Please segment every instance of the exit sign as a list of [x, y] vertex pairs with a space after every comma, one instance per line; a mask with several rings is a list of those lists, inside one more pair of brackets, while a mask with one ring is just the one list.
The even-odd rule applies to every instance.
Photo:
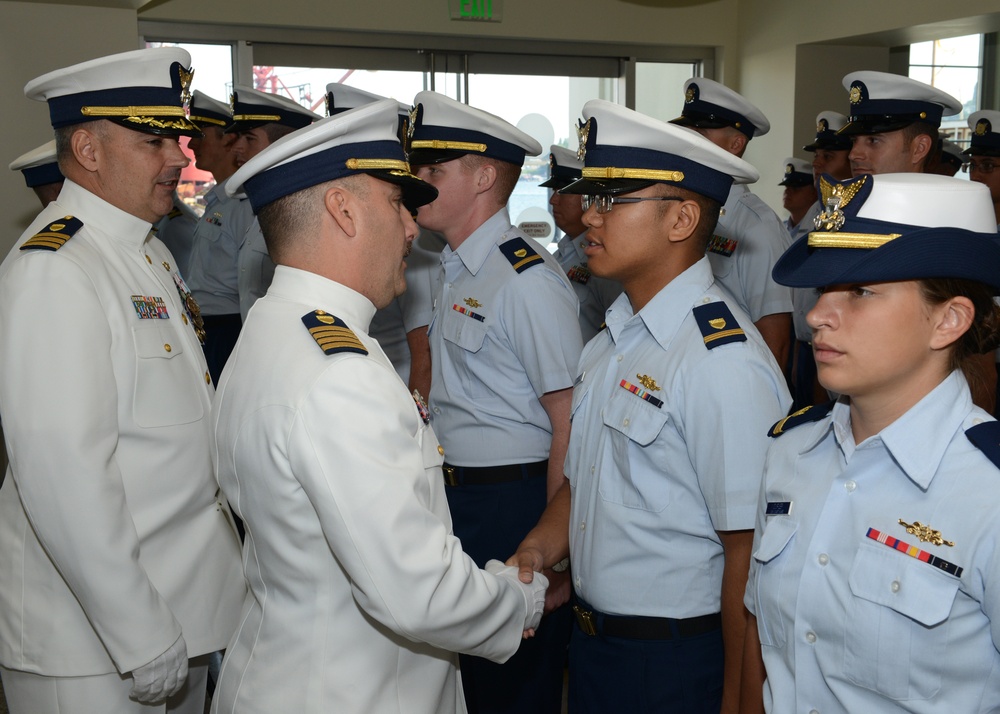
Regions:
[[475, 21], [498, 22], [502, 21], [502, 8], [503, 0], [449, 0], [450, 16], [452, 20], [470, 20]]

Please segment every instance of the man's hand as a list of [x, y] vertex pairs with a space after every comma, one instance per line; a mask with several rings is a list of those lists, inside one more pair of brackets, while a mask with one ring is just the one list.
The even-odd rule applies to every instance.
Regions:
[[508, 581], [520, 591], [525, 599], [526, 609], [525, 623], [523, 629], [525, 638], [532, 636], [540, 621], [543, 613], [546, 598], [545, 594], [549, 583], [547, 577], [540, 572], [534, 573], [530, 583], [523, 582], [518, 568], [506, 565], [496, 560], [491, 560], [486, 563], [485, 571], [501, 579]]
[[181, 634], [170, 648], [150, 662], [132, 671], [134, 682], [130, 697], [142, 703], [160, 702], [179, 691], [186, 681], [188, 674], [188, 660], [185, 640]]
[[557, 572], [551, 569], [548, 569], [543, 572], [547, 577], [549, 581], [549, 586], [546, 592], [545, 604], [545, 608], [544, 612], [546, 615], [569, 601], [572, 592], [571, 583], [570, 571]]

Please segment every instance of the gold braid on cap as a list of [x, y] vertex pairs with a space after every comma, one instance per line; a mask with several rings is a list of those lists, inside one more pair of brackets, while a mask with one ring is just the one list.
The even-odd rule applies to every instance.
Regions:
[[110, 117], [131, 117], [147, 115], [176, 116], [185, 117], [184, 108], [180, 106], [163, 105], [165, 106], [122, 106], [118, 107], [106, 106], [85, 106], [81, 108], [81, 114], [85, 116]]
[[233, 119], [234, 121], [253, 121], [276, 122], [281, 121], [281, 116], [272, 114], [234, 114]]
[[680, 171], [608, 167], [584, 167], [582, 171], [582, 177], [589, 179], [634, 179], [660, 181], [681, 182], [685, 179], [684, 173]]
[[198, 123], [207, 123], [224, 127], [228, 125], [228, 122], [213, 118], [200, 116], [192, 114], [188, 117], [190, 121]]
[[410, 167], [407, 161], [392, 159], [366, 159], [348, 158], [345, 163], [346, 168], [354, 170], [392, 170], [410, 172]]
[[871, 234], [840, 232], [810, 232], [807, 246], [815, 248], [838, 248], [875, 249], [903, 235], [896, 233], [890, 234]]
[[466, 142], [443, 140], [414, 140], [410, 142], [410, 149], [450, 149], [468, 151], [472, 151], [481, 153], [486, 151], [487, 145], [483, 143]]

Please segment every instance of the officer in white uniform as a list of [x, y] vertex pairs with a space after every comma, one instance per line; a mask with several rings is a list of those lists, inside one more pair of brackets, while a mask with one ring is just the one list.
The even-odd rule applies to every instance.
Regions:
[[193, 294], [201, 308], [206, 327], [205, 353], [213, 383], [217, 383], [222, 370], [238, 338], [241, 325], [237, 279], [237, 255], [252, 214], [241, 199], [228, 196], [225, 191], [225, 182], [236, 170], [235, 156], [232, 150], [237, 135], [225, 131], [233, 122], [230, 107], [197, 90], [193, 94], [189, 109], [189, 118], [203, 133], [189, 142], [198, 169], [212, 173], [216, 183], [205, 195], [205, 209], [191, 234], [192, 250], [185, 276]]
[[[770, 274], [774, 263], [791, 242], [787, 232], [775, 212], [743, 184], [735, 184], [723, 206], [715, 233], [709, 243], [707, 250], [716, 280], [730, 291], [761, 333], [779, 364], [785, 364], [791, 336], [791, 292], [774, 282]], [[699, 132], [714, 143], [741, 158], [750, 139], [768, 134], [771, 125], [762, 112], [738, 93], [713, 80], [695, 77], [684, 82], [685, 100], [681, 116], [671, 121]]]
[[28, 82], [26, 96], [48, 102], [66, 182], [58, 198], [28, 228], [0, 268], [0, 400], [10, 465], [0, 498], [0, 660], [11, 713], [202, 712], [204, 707], [207, 654], [222, 648], [236, 627], [245, 589], [239, 561], [239, 544], [212, 470], [208, 421], [213, 393], [199, 341], [200, 317], [169, 252], [150, 233], [151, 224], [169, 211], [176, 181], [186, 163], [176, 137], [198, 131], [185, 117], [182, 98], [190, 78], [190, 55], [180, 48], [131, 51], [55, 71]]
[[581, 177], [583, 162], [574, 151], [553, 144], [550, 148], [549, 179], [539, 185], [553, 190], [549, 200], [557, 227], [564, 233], [554, 254], [572, 284], [580, 302], [579, 323], [584, 344], [593, 338], [603, 327], [606, 310], [622, 292], [620, 282], [594, 276], [589, 269], [584, 249], [586, 241], [586, 229], [582, 221], [583, 211], [580, 198], [575, 195], [563, 194], [558, 191]]
[[[777, 264], [774, 277], [790, 285], [827, 289], [810, 317], [823, 380], [852, 395], [777, 422], [758, 506], [752, 565], [744, 602], [756, 618], [749, 623], [745, 692], [756, 694], [755, 706], [741, 711], [796, 712], [994, 712], [1000, 710], [1000, 530], [996, 514], [1000, 506], [1000, 425], [972, 402], [964, 374], [944, 359], [937, 380], [926, 378], [930, 352], [957, 348], [946, 339], [962, 312], [941, 319], [918, 291], [912, 295], [934, 329], [935, 349], [927, 351], [918, 320], [886, 326], [892, 341], [864, 340], [883, 326], [864, 315], [892, 297], [885, 287], [927, 277], [960, 279], [984, 284], [981, 299], [962, 298], [975, 313], [995, 311], [989, 292], [1000, 293], [1000, 247], [995, 243], [994, 220], [986, 191], [973, 183], [938, 176], [894, 174], [843, 182], [832, 221], [795, 244]], [[766, 676], [761, 703], [762, 671], [750, 665], [749, 653], [759, 637]], [[973, 323], [973, 329], [996, 338], [996, 328]], [[884, 351], [859, 362], [859, 349]]]
[[560, 560], [569, 550], [578, 619], [570, 645], [570, 709], [575, 712], [646, 711], [720, 712], [736, 705], [745, 621], [742, 604], [754, 509], [764, 462], [768, 418], [785, 414], [790, 401], [781, 372], [749, 317], [714, 278], [703, 246], [711, 237], [718, 209], [735, 183], [757, 180], [755, 168], [693, 133], [600, 99], [584, 105], [585, 164], [582, 179], [563, 190], [586, 196], [589, 264], [597, 275], [621, 278], [625, 292], [607, 312], [607, 327], [583, 350], [574, 391], [571, 441], [566, 463], [567, 485], [553, 499], [543, 519], [511, 561], [534, 570]]
[[[378, 310], [372, 320], [369, 334], [376, 339], [394, 366], [401, 379], [412, 389], [417, 389], [421, 394], [428, 395], [431, 378], [430, 352], [427, 334], [432, 312], [432, 285], [436, 283], [436, 273], [440, 270], [439, 251], [422, 250], [416, 239], [406, 265], [407, 290], [386, 306]], [[327, 115], [332, 116], [368, 103], [386, 98], [342, 83], [327, 84]], [[398, 103], [401, 132], [409, 115], [409, 106]]]
[[[581, 346], [577, 297], [556, 260], [544, 248], [512, 226], [506, 205], [526, 155], [542, 152], [537, 141], [500, 118], [433, 92], [421, 92], [415, 96], [408, 157], [420, 176], [439, 189], [438, 199], [420, 208], [416, 220], [424, 228], [441, 232], [449, 244], [441, 254], [442, 272], [429, 334], [433, 374], [429, 403], [435, 429], [446, 451], [445, 475], [450, 509], [462, 546], [481, 566], [490, 558], [508, 556], [540, 516], [548, 499], [564, 481], [562, 465], [568, 437], [571, 389]], [[567, 606], [547, 615], [538, 634], [502, 667], [478, 658], [463, 657], [462, 669], [469, 710], [475, 712], [559, 712], [570, 617]], [[564, 602], [568, 599], [568, 574], [553, 575]]]
[[251, 586], [241, 625], [227, 651], [212, 711], [233, 714], [376, 712], [380, 714], [449, 714], [466, 711], [454, 651], [470, 652], [501, 662], [517, 650], [523, 630], [538, 625], [544, 600], [544, 585], [521, 585], [514, 570], [496, 562], [478, 570], [452, 533], [441, 471], [443, 452], [431, 429], [424, 399], [409, 393], [378, 344], [365, 331], [375, 311], [404, 289], [404, 258], [417, 231], [410, 212], [436, 196], [436, 190], [410, 174], [397, 134], [397, 102], [385, 99], [323, 120], [276, 142], [241, 168], [230, 181], [248, 194], [278, 266], [268, 292], [253, 308], [220, 384], [214, 414], [220, 481], [246, 525], [246, 575]]
[[[241, 165], [278, 139], [319, 119], [319, 115], [310, 111], [288, 98], [238, 85], [234, 89], [231, 102], [233, 122], [225, 131], [239, 134], [234, 146], [237, 163]], [[268, 255], [262, 232], [245, 200], [239, 207], [239, 217], [234, 210], [234, 220], [238, 220], [245, 229], [240, 240], [237, 261], [240, 318], [245, 322], [249, 309], [257, 299], [265, 294], [274, 272], [274, 263]], [[229, 196], [235, 196], [235, 192], [229, 191]]]
[[41, 203], [43, 208], [55, 199], [62, 187], [64, 179], [59, 169], [56, 154], [55, 140], [53, 139], [15, 159], [9, 166], [10, 170], [21, 172], [27, 187], [33, 190]]

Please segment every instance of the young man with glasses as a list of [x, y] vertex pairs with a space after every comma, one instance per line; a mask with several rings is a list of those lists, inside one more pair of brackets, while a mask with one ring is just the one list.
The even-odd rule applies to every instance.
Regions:
[[582, 178], [563, 191], [584, 195], [587, 257], [593, 274], [622, 281], [624, 292], [607, 311], [607, 327], [584, 348], [574, 389], [571, 434], [565, 469], [568, 480], [508, 563], [520, 566], [522, 580], [570, 555], [577, 624], [570, 643], [569, 708], [581, 714], [652, 711], [717, 712], [736, 711], [745, 622], [742, 598], [748, 569], [755, 505], [763, 469], [769, 420], [784, 417], [790, 400], [781, 371], [748, 314], [714, 277], [705, 249], [732, 184], [757, 180], [754, 167], [693, 133], [598, 99], [584, 105], [585, 164]]

